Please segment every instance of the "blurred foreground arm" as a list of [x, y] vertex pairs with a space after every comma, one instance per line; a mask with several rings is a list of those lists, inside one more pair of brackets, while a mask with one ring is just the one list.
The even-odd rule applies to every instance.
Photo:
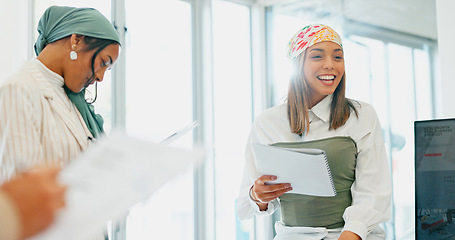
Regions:
[[0, 186], [0, 240], [9, 240], [24, 239], [30, 237], [43, 230], [53, 222], [56, 211], [65, 206], [64, 199], [64, 195], [66, 188], [58, 184], [56, 180], [59, 168], [47, 168], [25, 173]]

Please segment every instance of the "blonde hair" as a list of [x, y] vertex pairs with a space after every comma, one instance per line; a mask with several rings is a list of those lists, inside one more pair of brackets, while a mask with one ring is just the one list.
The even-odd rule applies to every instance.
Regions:
[[[304, 77], [303, 67], [306, 54], [305, 50], [292, 64], [292, 69], [293, 73], [290, 79], [290, 83], [286, 102], [287, 106], [288, 117], [290, 124], [291, 132], [302, 136], [304, 131], [308, 134], [309, 128], [308, 106], [310, 105], [310, 89]], [[345, 97], [346, 78], [346, 74], [344, 73], [339, 84], [338, 85], [333, 94], [330, 110], [329, 130], [334, 130], [344, 125], [349, 118], [351, 109], [355, 112], [355, 113], [358, 118], [358, 113], [351, 101]]]

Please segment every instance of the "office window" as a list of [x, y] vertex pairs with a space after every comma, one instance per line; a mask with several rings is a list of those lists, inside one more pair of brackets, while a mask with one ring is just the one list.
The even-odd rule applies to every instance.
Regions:
[[415, 99], [417, 108], [416, 109], [416, 119], [420, 120], [429, 119], [434, 117], [433, 103], [432, 98], [433, 98], [431, 90], [433, 89], [432, 81], [428, 81], [431, 79], [431, 68], [430, 53], [428, 50], [428, 46], [424, 46], [424, 49], [413, 49], [414, 63], [415, 90]]
[[[423, 55], [416, 55], [413, 53], [419, 51], [410, 47], [394, 44], [388, 44], [387, 49], [389, 56], [389, 60], [390, 104], [391, 116], [390, 123], [392, 155], [392, 169], [394, 189], [395, 223], [395, 236], [400, 239], [412, 239], [414, 236], [414, 187], [409, 187], [414, 185], [414, 129], [413, 122], [417, 119], [417, 112], [428, 113], [427, 107], [432, 104], [431, 97], [431, 88], [419, 92], [423, 96], [416, 97], [416, 84], [422, 82], [423, 72], [429, 72], [429, 65], [422, 65], [421, 63], [429, 60]], [[416, 101], [419, 97], [426, 104], [418, 105]], [[420, 77], [420, 82], [416, 81], [417, 74], [422, 74]], [[419, 62], [421, 69], [417, 70], [416, 62]], [[430, 83], [428, 75], [425, 82]], [[433, 116], [426, 115], [427, 119]]]
[[267, 27], [274, 32], [270, 34], [271, 42], [269, 43], [270, 55], [269, 55], [272, 61], [273, 67], [267, 70], [270, 75], [272, 80], [271, 82], [272, 92], [271, 101], [273, 106], [284, 102], [287, 95], [289, 85], [290, 73], [290, 62], [286, 55], [287, 45], [290, 40], [298, 30], [311, 23], [307, 20], [279, 14], [281, 15], [273, 15], [272, 21], [268, 23]]
[[[347, 37], [343, 39], [343, 46], [345, 50], [344, 54], [345, 58], [346, 78], [346, 96], [350, 98], [367, 102], [371, 103], [372, 93], [372, 87], [371, 89], [372, 82], [371, 75], [370, 73], [372, 65], [370, 58], [370, 48]], [[368, 89], [368, 91], [364, 90]]]
[[[159, 5], [152, 1], [128, 0], [126, 4], [126, 22], [128, 27], [125, 50], [126, 58], [126, 129], [128, 134], [153, 141], [159, 142], [171, 134], [189, 124], [193, 118], [192, 91], [192, 32], [191, 4], [176, 0], [160, 1]], [[185, 174], [170, 182], [155, 193], [148, 199], [132, 208], [127, 219], [127, 239], [180, 239], [184, 240], [193, 239], [194, 219], [193, 206], [193, 180], [192, 169], [188, 169]], [[190, 133], [177, 140], [175, 146], [192, 148], [192, 134]]]
[[[30, 26], [29, 22], [28, 2], [24, 1], [0, 1], [0, 20], [3, 24], [2, 25], [3, 32], [8, 34], [9, 37], [4, 37], [0, 39], [0, 51], [4, 57], [0, 59], [0, 82], [4, 80], [19, 69], [25, 61], [29, 60], [29, 52], [32, 48], [30, 38], [30, 34], [28, 30]], [[6, 23], [15, 23], [13, 24], [5, 24]]]
[[432, 118], [432, 95], [429, 53], [427, 49], [422, 49], [354, 35], [350, 35], [345, 42], [345, 47], [350, 49], [346, 51], [347, 71], [351, 73], [356, 71], [355, 80], [350, 74], [347, 95], [371, 103], [375, 108], [381, 123], [391, 166], [393, 185], [393, 208], [392, 219], [387, 225], [388, 239], [413, 239], [414, 227], [414, 162], [413, 121], [419, 119], [427, 119]]
[[251, 227], [251, 221], [239, 222], [236, 213], [236, 200], [238, 196], [240, 183], [243, 175], [244, 157], [244, 151], [252, 120], [251, 57], [250, 28], [250, 12], [249, 7], [224, 1], [212, 1], [213, 16], [213, 50], [214, 122], [215, 169], [216, 229], [216, 239], [222, 240], [227, 239], [248, 240]]

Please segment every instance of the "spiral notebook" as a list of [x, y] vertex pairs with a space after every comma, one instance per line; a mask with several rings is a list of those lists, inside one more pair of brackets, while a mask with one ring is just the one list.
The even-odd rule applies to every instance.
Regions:
[[320, 149], [306, 149], [284, 148], [279, 147], [253, 143], [253, 149], [256, 159], [256, 163], [260, 171], [261, 175], [276, 175], [278, 179], [269, 184], [282, 183], [290, 183], [293, 189], [290, 193], [302, 194], [306, 195], [327, 197], [336, 196], [336, 192], [331, 172], [325, 152]]

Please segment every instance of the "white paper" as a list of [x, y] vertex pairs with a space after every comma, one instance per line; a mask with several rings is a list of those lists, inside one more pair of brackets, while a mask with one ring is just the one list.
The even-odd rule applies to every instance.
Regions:
[[324, 152], [319, 149], [309, 149], [307, 154], [304, 149], [290, 149], [253, 143], [253, 148], [259, 170], [262, 175], [273, 175], [277, 176], [277, 180], [270, 182], [270, 184], [281, 183], [290, 183], [293, 190], [288, 192], [316, 196], [335, 196], [336, 194], [330, 170]]
[[162, 144], [157, 144], [131, 138], [123, 134], [118, 133], [101, 139], [95, 143], [70, 165], [61, 172], [60, 179], [62, 183], [68, 186], [66, 198], [66, 206], [58, 215], [55, 223], [46, 231], [31, 239], [36, 240], [83, 240], [102, 233], [106, 226], [106, 222], [111, 219], [116, 220], [124, 216], [131, 206], [147, 198], [155, 191], [167, 182], [189, 167], [202, 162], [204, 155], [203, 151], [193, 151], [169, 147]]

